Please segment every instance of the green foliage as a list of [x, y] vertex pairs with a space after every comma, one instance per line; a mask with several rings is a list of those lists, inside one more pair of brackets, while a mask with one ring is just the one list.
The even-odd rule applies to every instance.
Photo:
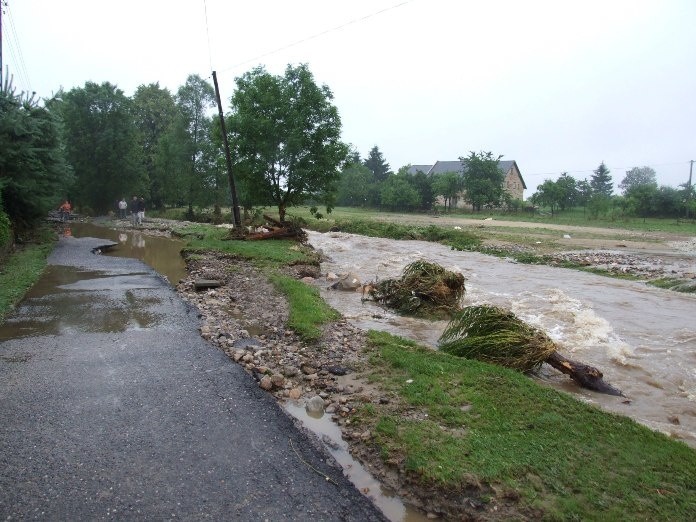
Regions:
[[458, 172], [443, 172], [433, 176], [432, 185], [432, 189], [435, 195], [442, 196], [444, 200], [446, 208], [452, 209], [452, 206], [456, 206], [456, 201], [464, 187], [464, 181], [462, 175]]
[[2, 322], [5, 316], [33, 285], [41, 275], [46, 265], [46, 259], [51, 251], [53, 246], [51, 242], [47, 242], [40, 244], [33, 244], [25, 247], [15, 252], [5, 259], [0, 261], [0, 322]]
[[379, 183], [385, 181], [388, 177], [390, 173], [390, 169], [389, 165], [385, 160], [379, 148], [375, 145], [369, 152], [367, 157], [363, 161], [363, 165], [371, 171], [375, 180]]
[[613, 189], [612, 178], [609, 171], [603, 161], [594, 172], [589, 183], [594, 197], [610, 198], [613, 193]]
[[0, 197], [0, 259], [2, 256], [2, 252], [11, 244], [12, 238], [12, 225], [8, 215], [4, 211], [2, 207], [2, 200]]
[[148, 188], [148, 180], [143, 166], [142, 153], [134, 120], [131, 100], [117, 87], [107, 82], [100, 84], [88, 82], [81, 88], [74, 88], [65, 94], [59, 107], [65, 129], [65, 139], [68, 158], [74, 169], [77, 178], [73, 191], [74, 206], [82, 208], [88, 207], [100, 213], [114, 209], [117, 201], [125, 195], [145, 195]]
[[[371, 345], [368, 377], [391, 397], [389, 409], [373, 404], [371, 408], [362, 408], [354, 418], [362, 430], [370, 430], [384, 461], [402, 461], [410, 479], [425, 486], [434, 485], [444, 490], [467, 491], [467, 496], [486, 495], [488, 485], [505, 497], [505, 491], [515, 490], [519, 496], [517, 503], [520, 510], [533, 509], [541, 520], [691, 520], [696, 502], [696, 452], [681, 442], [674, 441], [627, 418], [606, 413], [569, 396], [538, 384], [522, 374], [508, 369], [433, 351], [389, 334], [372, 331], [369, 335]], [[398, 413], [393, 413], [395, 403], [399, 405]]]
[[337, 109], [332, 103], [333, 95], [327, 86], [317, 86], [306, 64], [295, 67], [287, 66], [284, 76], [273, 76], [260, 66], [237, 79], [237, 88], [231, 100], [232, 112], [230, 119], [231, 140], [239, 170], [252, 194], [259, 196], [256, 202], [264, 203], [270, 199], [278, 208], [279, 217], [283, 222], [287, 207], [298, 205], [310, 200], [330, 207], [339, 179], [339, 167], [346, 158], [348, 147], [340, 141], [341, 124]]
[[655, 170], [653, 168], [645, 166], [646, 167], [635, 167], [628, 171], [627, 171], [626, 175], [619, 185], [619, 188], [624, 191], [624, 194], [628, 194], [632, 189], [643, 186], [650, 186], [657, 187], [656, 174]]
[[325, 324], [340, 318], [340, 314], [325, 303], [319, 294], [318, 289], [293, 278], [276, 273], [272, 273], [269, 278], [276, 288], [284, 294], [288, 301], [290, 311], [288, 321], [288, 326], [301, 336], [306, 341], [315, 341], [322, 335], [321, 326]]
[[419, 207], [420, 203], [420, 196], [416, 190], [409, 181], [408, 176], [400, 176], [391, 174], [381, 185], [380, 192], [380, 201], [382, 206], [393, 211], [402, 210], [412, 210]]
[[0, 195], [2, 203], [0, 205], [15, 227], [15, 232], [20, 233], [33, 227], [36, 221], [44, 218], [49, 210], [59, 205], [72, 181], [71, 171], [66, 162], [60, 138], [60, 127], [53, 111], [24, 100], [8, 88], [0, 88]]
[[544, 333], [518, 319], [512, 312], [494, 306], [481, 305], [466, 307], [453, 317], [438, 341], [441, 351], [454, 355], [482, 361], [524, 371], [536, 370], [556, 349], [555, 343]]
[[342, 171], [340, 177], [340, 181], [338, 186], [337, 201], [339, 205], [359, 207], [370, 206], [375, 206], [378, 202], [376, 197], [379, 193], [375, 188], [373, 174], [368, 168], [358, 162], [349, 162]]
[[159, 160], [163, 157], [161, 150], [164, 137], [175, 121], [177, 110], [173, 95], [165, 88], [160, 88], [159, 83], [138, 86], [133, 98], [132, 109], [134, 116], [134, 123], [138, 131], [138, 141], [142, 150], [143, 167], [150, 183], [147, 198], [153, 208], [162, 208], [167, 196], [167, 187], [175, 183], [175, 179], [169, 177], [170, 170], [157, 168]]
[[182, 152], [175, 155], [176, 162], [183, 161], [175, 167], [182, 176], [182, 185], [184, 200], [188, 207], [189, 215], [193, 215], [193, 206], [213, 202], [206, 199], [207, 194], [211, 187], [215, 185], [216, 159], [216, 152], [210, 138], [212, 120], [208, 114], [210, 109], [215, 106], [215, 93], [213, 87], [198, 75], [189, 75], [185, 84], [178, 89], [176, 97], [176, 103], [179, 113], [168, 140], [170, 146], [181, 147]]
[[480, 211], [482, 207], [500, 207], [504, 191], [503, 183], [506, 175], [498, 166], [501, 156], [496, 157], [490, 152], [470, 152], [469, 156], [460, 158], [463, 164], [463, 189], [465, 193], [465, 199], [472, 205], [475, 210]]

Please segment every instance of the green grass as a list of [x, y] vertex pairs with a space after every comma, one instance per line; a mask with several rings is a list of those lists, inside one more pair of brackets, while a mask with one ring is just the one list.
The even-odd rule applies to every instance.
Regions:
[[[288, 326], [307, 342], [315, 341], [320, 337], [322, 325], [340, 318], [340, 314], [325, 303], [321, 298], [317, 289], [293, 278], [279, 273], [283, 267], [300, 264], [318, 265], [319, 259], [316, 252], [291, 240], [244, 240], [228, 239], [228, 230], [208, 225], [197, 224], [176, 229], [176, 235], [187, 240], [187, 251], [189, 256], [197, 256], [197, 252], [214, 251], [221, 252], [249, 260], [264, 271], [273, 285], [287, 298], [289, 306]], [[232, 265], [229, 270], [235, 270]]]
[[0, 323], [6, 316], [40, 277], [46, 267], [46, 260], [53, 247], [52, 241], [44, 243], [28, 245], [13, 253], [0, 262]]
[[306, 341], [310, 342], [318, 339], [322, 332], [321, 327], [325, 324], [340, 318], [340, 314], [322, 300], [317, 289], [301, 281], [276, 273], [269, 275], [269, 279], [278, 290], [285, 295], [288, 301], [290, 311], [289, 312], [288, 326], [297, 333]]
[[369, 377], [404, 406], [398, 414], [380, 411], [381, 404], [361, 409], [355, 420], [373, 431], [383, 458], [401, 462], [417, 481], [454, 491], [479, 481], [503, 490], [513, 490], [519, 492], [521, 506], [544, 511], [546, 518], [564, 520], [692, 520], [696, 509], [696, 452], [685, 445], [650, 430], [627, 418], [606, 413], [554, 390], [540, 386], [524, 375], [510, 370], [433, 351], [385, 333], [370, 332], [372, 350]]
[[217, 251], [236, 255], [254, 262], [259, 266], [267, 266], [303, 264], [318, 264], [317, 255], [314, 251], [291, 240], [235, 240], [227, 239], [229, 233], [227, 229], [206, 225], [199, 224], [175, 229], [175, 235], [186, 240], [188, 244], [187, 248], [188, 252], [205, 251]]

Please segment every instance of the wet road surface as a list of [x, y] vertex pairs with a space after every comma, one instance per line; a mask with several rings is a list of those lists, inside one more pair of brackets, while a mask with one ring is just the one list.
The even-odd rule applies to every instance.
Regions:
[[45, 277], [0, 328], [0, 519], [75, 520], [130, 519], [239, 520], [384, 520], [374, 506], [354, 488], [322, 450], [296, 428], [291, 419], [245, 372], [199, 336], [197, 313], [182, 302], [167, 282], [139, 260], [93, 255], [90, 250], [107, 242], [102, 239], [62, 237], [50, 258]]

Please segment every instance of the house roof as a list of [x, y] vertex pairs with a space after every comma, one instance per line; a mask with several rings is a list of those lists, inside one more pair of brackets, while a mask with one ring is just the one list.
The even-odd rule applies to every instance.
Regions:
[[415, 175], [418, 171], [422, 172], [426, 174], [429, 172], [432, 167], [432, 165], [411, 165], [407, 172], [410, 175]]
[[[452, 161], [437, 161], [433, 166], [425, 165], [414, 165], [408, 170], [409, 174], [414, 174], [419, 170], [431, 176], [435, 174], [439, 174], [447, 172], [463, 172], [465, 165], [466, 164], [459, 160], [454, 160]], [[498, 164], [500, 170], [507, 174], [515, 165], [524, 189], [527, 189], [526, 185], [519, 169], [516, 164], [515, 160], [501, 160]]]

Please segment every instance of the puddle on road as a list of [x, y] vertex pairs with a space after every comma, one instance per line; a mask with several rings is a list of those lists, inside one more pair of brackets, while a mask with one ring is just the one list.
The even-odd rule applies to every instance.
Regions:
[[111, 275], [96, 271], [86, 271], [67, 266], [49, 265], [40, 279], [27, 293], [15, 313], [9, 315], [0, 326], [0, 341], [30, 336], [55, 335], [70, 331], [103, 332], [108, 333], [153, 327], [163, 319], [149, 309], [160, 301], [145, 294], [149, 286], [142, 274]]
[[374, 503], [391, 522], [420, 522], [428, 520], [426, 516], [416, 509], [407, 505], [394, 493], [385, 488], [357, 461], [350, 454], [348, 450], [348, 444], [343, 440], [340, 429], [327, 414], [317, 418], [308, 414], [301, 402], [291, 401], [283, 405], [286, 411], [302, 422], [303, 426], [310, 430], [323, 440], [332, 456], [342, 467], [345, 474], [355, 486], [359, 490], [374, 502]]
[[186, 269], [184, 261], [180, 253], [184, 245], [182, 241], [164, 237], [150, 236], [138, 230], [117, 231], [89, 223], [71, 223], [67, 230], [67, 234], [76, 237], [91, 237], [107, 239], [118, 244], [113, 247], [105, 250], [102, 254], [141, 260], [147, 264], [160, 274], [166, 277], [170, 284], [175, 285], [186, 276]]

